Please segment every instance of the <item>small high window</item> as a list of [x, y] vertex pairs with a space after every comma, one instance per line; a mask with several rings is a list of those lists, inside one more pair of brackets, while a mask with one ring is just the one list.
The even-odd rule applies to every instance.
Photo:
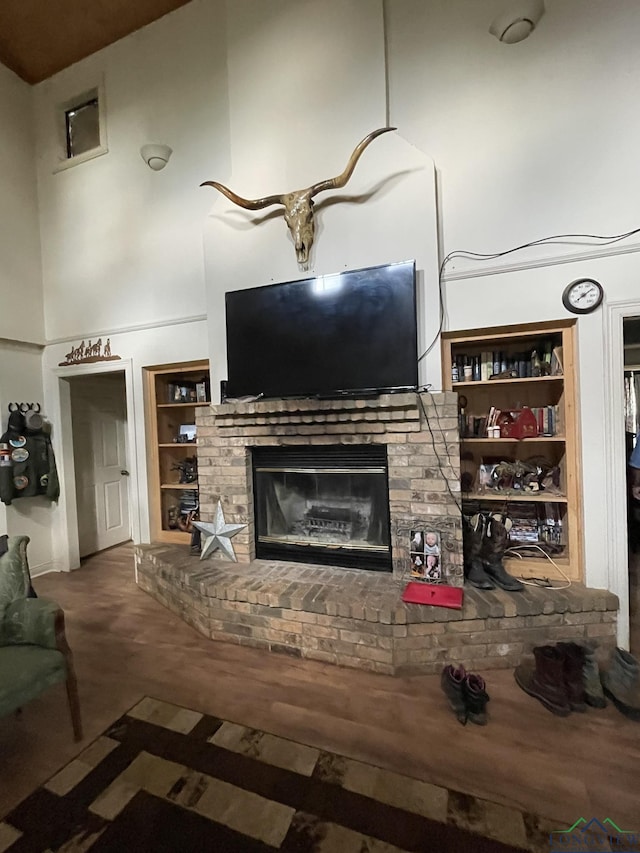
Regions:
[[84, 153], [100, 146], [100, 123], [98, 98], [95, 97], [87, 101], [65, 111], [66, 147], [67, 157], [71, 158]]
[[56, 123], [59, 142], [58, 160], [54, 171], [59, 171], [107, 153], [106, 128], [106, 118], [103, 86], [100, 84], [56, 105]]

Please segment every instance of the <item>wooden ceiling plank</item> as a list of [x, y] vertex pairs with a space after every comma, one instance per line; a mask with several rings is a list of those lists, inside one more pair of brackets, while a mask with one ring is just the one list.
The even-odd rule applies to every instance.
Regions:
[[192, 0], [59, 0], [54, 4], [38, 0], [1, 0], [0, 5], [0, 62], [30, 84], [37, 83], [104, 48], [183, 6]]

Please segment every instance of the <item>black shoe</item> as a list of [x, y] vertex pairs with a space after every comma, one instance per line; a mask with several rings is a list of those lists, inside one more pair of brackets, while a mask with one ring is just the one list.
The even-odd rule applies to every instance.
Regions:
[[463, 691], [467, 712], [467, 719], [473, 723], [480, 725], [487, 725], [487, 717], [486, 706], [490, 698], [486, 690], [486, 685], [484, 679], [476, 674], [470, 673], [466, 677], [463, 683]]
[[519, 581], [508, 573], [503, 566], [502, 561], [494, 564], [484, 563], [484, 569], [488, 577], [499, 587], [507, 591], [523, 591], [524, 585]]
[[484, 571], [481, 558], [486, 524], [486, 516], [481, 513], [477, 513], [468, 519], [463, 519], [463, 549], [465, 578], [474, 586], [480, 589], [492, 589], [496, 586], [488, 577]]
[[509, 532], [512, 526], [512, 520], [502, 513], [493, 513], [486, 519], [481, 554], [481, 559], [485, 572], [496, 585], [507, 591], [520, 591], [524, 589], [523, 584], [510, 575], [505, 569], [502, 561], [509, 542]]
[[476, 560], [468, 570], [466, 575], [466, 579], [470, 584], [479, 589], [484, 589], [486, 590], [495, 589], [496, 585], [493, 581], [487, 574], [481, 562]]
[[467, 675], [463, 666], [456, 668], [452, 665], [445, 666], [441, 674], [441, 687], [447, 698], [450, 706], [461, 724], [466, 725], [467, 719], [467, 709], [463, 685]]

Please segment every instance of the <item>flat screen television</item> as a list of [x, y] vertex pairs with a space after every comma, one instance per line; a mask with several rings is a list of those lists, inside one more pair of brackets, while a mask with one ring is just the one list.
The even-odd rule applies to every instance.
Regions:
[[284, 397], [351, 395], [417, 388], [418, 379], [415, 260], [235, 291], [226, 293], [227, 377], [225, 398], [234, 398], [247, 396]]

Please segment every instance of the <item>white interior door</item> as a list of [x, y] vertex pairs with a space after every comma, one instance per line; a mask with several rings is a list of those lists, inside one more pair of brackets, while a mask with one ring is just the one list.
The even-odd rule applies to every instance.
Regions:
[[129, 497], [126, 446], [126, 402], [124, 374], [116, 373], [73, 378], [71, 382], [71, 401], [80, 557], [86, 556], [130, 539]]

